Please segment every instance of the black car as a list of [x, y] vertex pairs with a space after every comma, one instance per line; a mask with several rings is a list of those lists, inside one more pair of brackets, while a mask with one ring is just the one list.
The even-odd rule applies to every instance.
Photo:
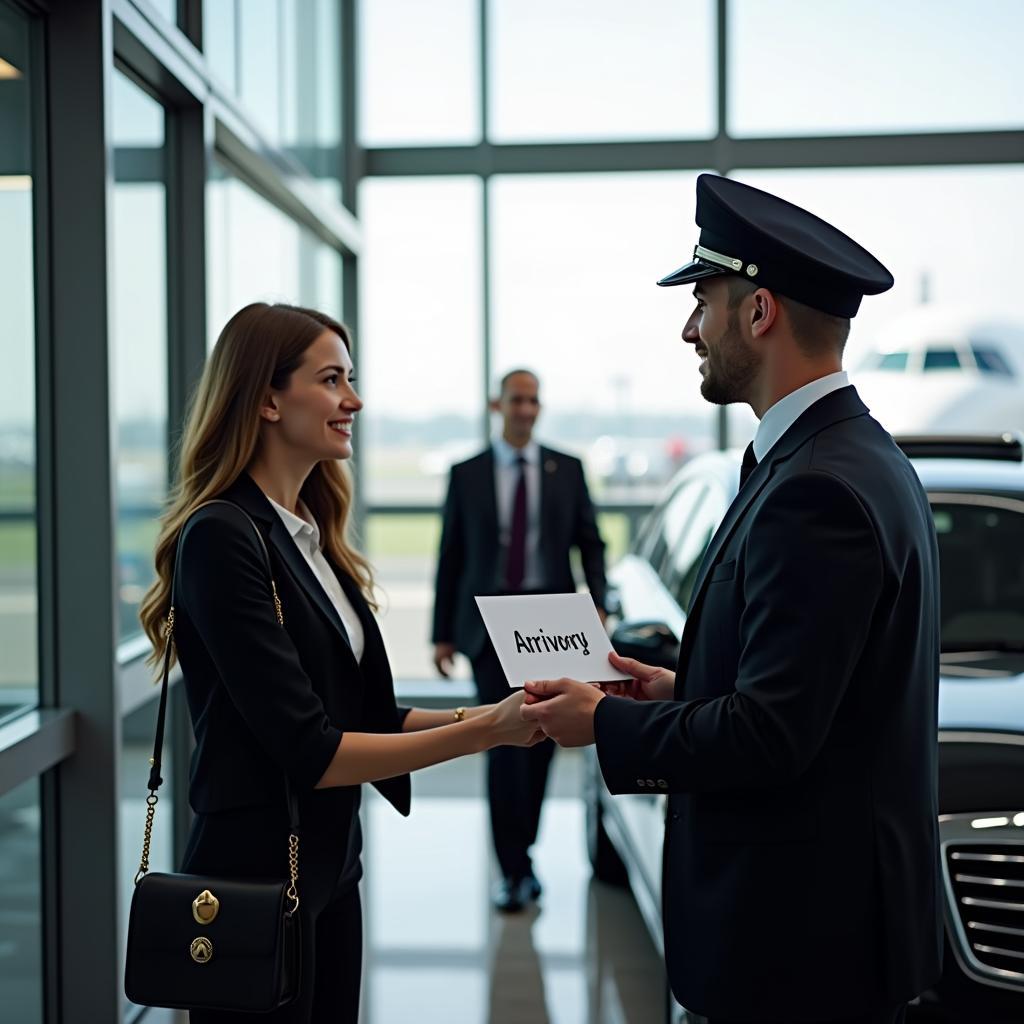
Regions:
[[[928, 492], [939, 542], [942, 646], [939, 709], [939, 821], [946, 900], [946, 954], [943, 980], [912, 1009], [915, 1019], [980, 1024], [1024, 1021], [1024, 447], [1019, 436], [993, 438], [898, 438]], [[629, 553], [610, 573], [617, 623], [611, 640], [620, 653], [651, 664], [675, 667], [687, 606], [703, 553], [737, 491], [741, 453], [713, 452], [694, 458], [679, 472], [649, 516]], [[665, 797], [655, 794], [611, 796], [604, 786], [592, 752], [587, 785], [588, 844], [595, 875], [604, 881], [629, 883], [657, 946], [661, 949], [660, 884]], [[699, 1021], [676, 1007], [676, 1019]]]

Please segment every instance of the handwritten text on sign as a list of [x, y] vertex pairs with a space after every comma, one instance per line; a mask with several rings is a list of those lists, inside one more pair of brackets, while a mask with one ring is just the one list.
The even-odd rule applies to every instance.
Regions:
[[612, 649], [590, 595], [583, 593], [544, 595], [516, 595], [476, 598], [484, 622], [510, 686], [521, 686], [525, 681], [566, 677], [588, 682], [600, 682], [630, 678], [613, 669], [606, 658]]

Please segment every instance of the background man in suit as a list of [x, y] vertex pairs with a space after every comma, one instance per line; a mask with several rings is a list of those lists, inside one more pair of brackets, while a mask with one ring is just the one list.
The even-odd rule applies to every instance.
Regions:
[[936, 734], [939, 634], [936, 540], [928, 502], [912, 467], [856, 395], [841, 368], [842, 348], [862, 297], [892, 287], [889, 271], [851, 239], [806, 211], [735, 181], [702, 174], [697, 188], [697, 220], [702, 229], [694, 260], [658, 283], [695, 282], [696, 307], [682, 333], [701, 358], [702, 394], [713, 403], [747, 402], [761, 421], [744, 457], [740, 491], [706, 552], [692, 595], [676, 674], [612, 656], [613, 663], [635, 677], [618, 697], [567, 679], [526, 685], [540, 701], [521, 710], [564, 746], [596, 742], [602, 772], [612, 793], [662, 791], [669, 795], [664, 879], [665, 949], [670, 983], [680, 1003], [716, 1022], [902, 1021], [907, 1002], [939, 978], [942, 944], [937, 837]]
[[[481, 702], [508, 695], [508, 683], [484, 627], [474, 596], [490, 594], [575, 592], [576, 586], [570, 563], [570, 549], [578, 547], [588, 587], [602, 615], [605, 590], [603, 549], [580, 460], [537, 444], [531, 435], [540, 410], [538, 377], [530, 371], [519, 369], [507, 373], [490, 408], [502, 416], [502, 435], [482, 453], [452, 468], [444, 516], [437, 571], [433, 627], [434, 661], [441, 674], [448, 676], [456, 649], [470, 658]], [[492, 835], [502, 877], [494, 894], [495, 905], [502, 911], [517, 911], [541, 893], [528, 851], [536, 839], [543, 796], [554, 746], [548, 741], [525, 750], [488, 752], [488, 789]]]

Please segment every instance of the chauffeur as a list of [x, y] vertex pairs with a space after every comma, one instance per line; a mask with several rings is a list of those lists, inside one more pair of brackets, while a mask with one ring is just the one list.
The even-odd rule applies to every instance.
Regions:
[[696, 219], [702, 233], [692, 261], [657, 283], [668, 286], [694, 282], [695, 307], [681, 335], [700, 357], [701, 393], [712, 403], [746, 402], [761, 422], [744, 456], [740, 490], [705, 555], [694, 586], [676, 674], [610, 656], [634, 681], [606, 692], [567, 679], [527, 684], [533, 702], [521, 711], [564, 746], [595, 742], [603, 775], [611, 792], [668, 792], [664, 880], [665, 949], [670, 985], [681, 1004], [715, 1022], [890, 1022], [903, 1020], [906, 1003], [938, 979], [942, 940], [937, 844], [936, 728], [939, 634], [936, 542], [927, 499], [908, 461], [863, 404], [840, 366], [844, 343], [862, 297], [890, 289], [893, 277], [873, 256], [842, 232], [789, 202], [732, 180], [704, 174], [698, 178]]

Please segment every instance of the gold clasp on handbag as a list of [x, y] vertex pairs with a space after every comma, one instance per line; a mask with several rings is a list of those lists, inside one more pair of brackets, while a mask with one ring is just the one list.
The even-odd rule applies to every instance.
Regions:
[[192, 911], [195, 922], [202, 924], [208, 924], [215, 919], [219, 911], [219, 900], [207, 889], [198, 895], [192, 903]]
[[195, 963], [203, 964], [208, 962], [212, 959], [213, 951], [212, 944], [208, 938], [201, 936], [193, 940], [190, 946], [190, 954]]

